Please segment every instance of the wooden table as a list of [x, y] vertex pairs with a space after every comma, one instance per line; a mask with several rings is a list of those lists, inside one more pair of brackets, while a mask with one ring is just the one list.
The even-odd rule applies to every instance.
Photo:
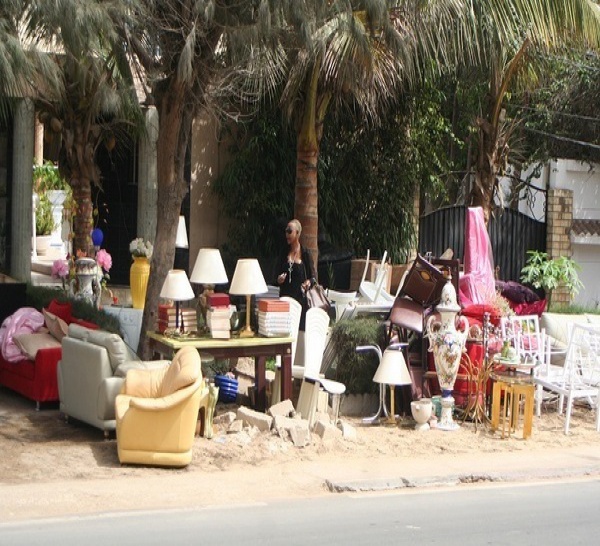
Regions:
[[292, 399], [292, 373], [291, 350], [294, 337], [263, 337], [259, 336], [245, 338], [215, 339], [210, 337], [188, 338], [175, 338], [152, 332], [147, 332], [150, 348], [164, 358], [171, 359], [176, 352], [183, 347], [190, 346], [195, 348], [199, 351], [211, 354], [216, 358], [255, 357], [256, 409], [264, 412], [266, 408], [266, 389], [265, 366], [267, 357], [274, 357], [278, 355], [282, 356], [281, 377], [281, 400]]

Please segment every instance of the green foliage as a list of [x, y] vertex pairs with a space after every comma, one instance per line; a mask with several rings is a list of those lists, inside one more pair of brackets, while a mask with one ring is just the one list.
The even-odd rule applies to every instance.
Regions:
[[572, 305], [557, 304], [549, 307], [548, 311], [553, 313], [568, 314], [595, 314], [600, 315], [600, 308], [596, 307], [580, 305]]
[[[228, 135], [232, 142], [230, 150], [234, 160], [228, 164], [222, 176], [216, 180], [213, 190], [219, 197], [222, 208], [226, 215], [234, 220], [229, 232], [229, 243], [223, 250], [223, 258], [227, 266], [234, 266], [238, 256], [245, 255], [257, 256], [261, 261], [269, 261], [278, 254], [283, 240], [283, 229], [288, 219], [292, 217], [294, 208], [295, 154], [295, 136], [283, 126], [280, 115], [272, 110], [264, 112], [254, 121], [236, 125], [236, 130]], [[280, 227], [278, 221], [283, 223]]]
[[34, 191], [40, 195], [51, 190], [61, 190], [69, 192], [71, 188], [65, 179], [60, 174], [57, 167], [51, 161], [47, 161], [42, 165], [36, 165], [33, 170]]
[[39, 195], [39, 202], [36, 211], [35, 226], [36, 224], [36, 235], [41, 236], [50, 235], [55, 227], [55, 222], [52, 213], [52, 208], [51, 203], [47, 195], [44, 193]]
[[521, 272], [521, 281], [531, 285], [537, 289], [542, 288], [549, 295], [552, 291], [560, 286], [564, 286], [569, 290], [572, 295], [577, 294], [583, 285], [578, 276], [579, 265], [573, 259], [562, 256], [551, 260], [546, 252], [534, 251], [527, 251], [529, 256], [526, 263]]
[[363, 123], [357, 123], [353, 115], [332, 119], [325, 129], [321, 147], [321, 161], [319, 175], [319, 220], [334, 246], [352, 249], [356, 255], [363, 255], [371, 248], [372, 255], [379, 256], [386, 250], [394, 263], [406, 263], [408, 250], [416, 246], [414, 226], [414, 200], [420, 190], [432, 198], [445, 192], [440, 176], [449, 170], [446, 159], [445, 143], [452, 138], [447, 119], [439, 112], [443, 96], [431, 87], [424, 86], [412, 95], [405, 95], [399, 103], [389, 110], [378, 128]]
[[382, 322], [372, 317], [340, 321], [333, 325], [331, 333], [331, 341], [334, 345], [337, 364], [335, 370], [335, 379], [346, 385], [346, 392], [357, 394], [378, 392], [378, 388], [373, 382], [373, 377], [379, 363], [377, 356], [374, 351], [358, 354], [355, 350], [357, 345], [377, 345], [385, 348], [385, 328]]
[[47, 307], [53, 298], [60, 302], [71, 302], [73, 316], [95, 324], [104, 330], [122, 335], [118, 318], [106, 313], [87, 302], [82, 300], [66, 297], [62, 290], [50, 287], [36, 286], [28, 284], [26, 292], [26, 305], [41, 311], [43, 307]]
[[[430, 87], [412, 96], [408, 96], [390, 112], [380, 129], [357, 121], [349, 113], [328, 119], [322, 141], [319, 163], [319, 238], [335, 248], [351, 250], [356, 255], [364, 255], [368, 248], [375, 255], [382, 255], [386, 249], [394, 262], [405, 262], [408, 249], [414, 247], [413, 206], [415, 194], [420, 188], [432, 197], [444, 192], [440, 175], [448, 170], [445, 158], [445, 143], [453, 138], [447, 121], [440, 112], [441, 94]], [[233, 159], [213, 187], [227, 216], [234, 220], [229, 231], [229, 246], [223, 249], [224, 261], [233, 268], [235, 258], [242, 255], [255, 255], [264, 263], [275, 257], [284, 243], [283, 226], [293, 216], [296, 154], [296, 137], [283, 123], [278, 111], [270, 109], [260, 113], [256, 120], [239, 126], [240, 130], [230, 135], [233, 140], [231, 151]]]

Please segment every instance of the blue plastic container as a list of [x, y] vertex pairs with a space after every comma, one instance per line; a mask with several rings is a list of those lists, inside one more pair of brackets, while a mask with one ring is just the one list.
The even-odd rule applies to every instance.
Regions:
[[215, 385], [219, 387], [219, 391], [218, 400], [224, 403], [235, 403], [237, 398], [238, 388], [238, 380], [226, 376], [220, 375], [216, 375], [214, 379]]

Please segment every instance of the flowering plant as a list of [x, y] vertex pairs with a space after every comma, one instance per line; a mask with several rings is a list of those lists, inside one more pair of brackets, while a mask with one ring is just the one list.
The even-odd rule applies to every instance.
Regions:
[[66, 290], [66, 283], [70, 276], [70, 269], [68, 263], [65, 261], [59, 259], [54, 261], [51, 267], [51, 274], [52, 278], [61, 280], [63, 290]]
[[110, 277], [108, 273], [112, 266], [112, 258], [110, 254], [104, 249], [100, 249], [96, 254], [96, 262], [99, 266], [98, 271], [98, 277], [101, 285], [104, 289], [108, 280], [110, 280]]
[[153, 251], [153, 247], [152, 243], [141, 238], [137, 238], [130, 242], [129, 250], [133, 257], [142, 257], [151, 258]]

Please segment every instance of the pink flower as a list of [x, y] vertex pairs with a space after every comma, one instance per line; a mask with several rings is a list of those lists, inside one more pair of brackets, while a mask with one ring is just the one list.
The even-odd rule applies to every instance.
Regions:
[[69, 267], [67, 262], [62, 260], [55, 260], [52, 265], [51, 270], [51, 274], [52, 278], [59, 279], [66, 279], [69, 275]]
[[96, 255], [96, 261], [99, 266], [105, 271], [109, 271], [112, 266], [112, 258], [110, 254], [104, 249], [100, 249]]

